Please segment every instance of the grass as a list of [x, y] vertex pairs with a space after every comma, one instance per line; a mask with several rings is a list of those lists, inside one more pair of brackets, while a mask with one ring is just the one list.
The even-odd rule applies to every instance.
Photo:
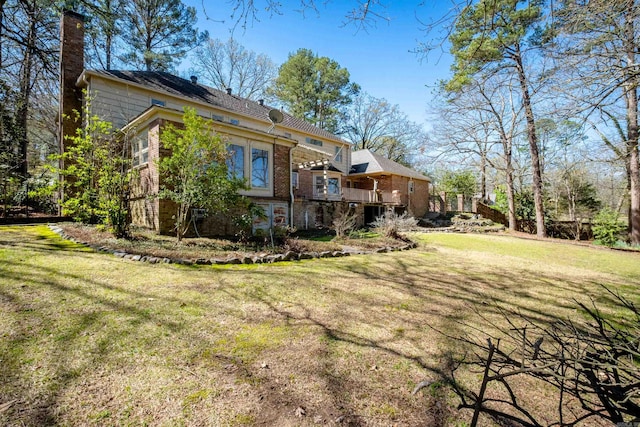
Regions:
[[[491, 235], [417, 234], [410, 236], [421, 244], [413, 251], [256, 266], [196, 267], [132, 262], [64, 241], [42, 226], [0, 228], [0, 406], [1, 425], [221, 425], [297, 425], [336, 424], [338, 419], [357, 425], [465, 425], [471, 414], [455, 410], [457, 401], [445, 384], [411, 396], [412, 389], [423, 379], [439, 379], [451, 356], [463, 350], [437, 330], [454, 335], [470, 332], [461, 322], [483, 328], [478, 312], [499, 322], [499, 308], [518, 311], [544, 323], [580, 315], [572, 299], [587, 302], [592, 299], [613, 315], [617, 311], [600, 285], [619, 290], [632, 301], [640, 302], [640, 254]], [[522, 380], [523, 399], [542, 413], [553, 413], [556, 395]], [[464, 370], [461, 377], [472, 389], [478, 384], [479, 374]], [[495, 425], [491, 419], [482, 417], [482, 425]]]

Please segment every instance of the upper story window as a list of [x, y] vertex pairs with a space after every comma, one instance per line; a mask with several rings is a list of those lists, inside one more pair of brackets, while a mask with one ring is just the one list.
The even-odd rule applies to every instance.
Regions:
[[219, 121], [223, 121], [224, 119], [224, 117], [220, 115], [214, 114], [211, 115], [211, 116], [213, 120]]
[[234, 125], [239, 125], [239, 120], [237, 119], [230, 119], [230, 123]]
[[269, 188], [269, 151], [257, 148], [251, 148], [251, 186], [254, 188]]
[[245, 175], [244, 156], [245, 150], [244, 146], [232, 144], [228, 148], [229, 152], [229, 156], [227, 160], [228, 173], [230, 178], [244, 179]]
[[306, 141], [307, 143], [313, 145], [319, 146], [323, 146], [323, 142], [320, 140], [315, 139], [308, 137], [307, 136]]
[[336, 146], [335, 149], [335, 156], [334, 158], [336, 162], [341, 163], [343, 160], [343, 156], [342, 151], [343, 153], [343, 147], [341, 146]]
[[151, 101], [151, 105], [165, 106], [165, 101], [160, 100], [152, 98]]
[[149, 159], [149, 148], [148, 133], [145, 131], [136, 136], [131, 143], [132, 163], [133, 166], [137, 166], [147, 164]]

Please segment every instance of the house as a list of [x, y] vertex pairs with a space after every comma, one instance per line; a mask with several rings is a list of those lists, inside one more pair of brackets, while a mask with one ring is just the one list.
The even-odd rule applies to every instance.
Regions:
[[347, 180], [347, 187], [343, 190], [345, 199], [353, 202], [358, 201], [364, 205], [362, 215], [365, 224], [372, 222], [377, 216], [381, 216], [387, 210], [392, 209], [398, 213], [406, 212], [417, 218], [421, 218], [428, 212], [429, 204], [429, 187], [430, 181], [428, 177], [369, 150], [368, 149], [355, 151], [351, 155], [352, 164]]
[[[74, 134], [78, 124], [67, 118], [73, 110], [81, 111], [85, 92], [91, 98], [91, 112], [112, 123], [130, 142], [133, 165], [138, 171], [139, 178], [131, 203], [132, 223], [164, 233], [171, 233], [175, 208], [172, 202], [155, 198], [161, 186], [156, 160], [167, 154], [160, 143], [166, 124], [181, 124], [184, 106], [194, 107], [201, 116], [214, 120], [216, 130], [226, 141], [232, 154], [233, 173], [245, 178], [248, 186], [242, 193], [265, 210], [268, 219], [254, 222], [254, 228], [268, 228], [279, 225], [292, 225], [300, 229], [331, 225], [335, 215], [349, 208], [362, 215], [361, 223], [365, 223], [367, 212], [381, 212], [384, 207], [406, 208], [422, 216], [421, 205], [408, 182], [428, 182], [428, 178], [410, 175], [407, 168], [372, 155], [379, 169], [362, 168], [363, 161], [354, 162], [350, 144], [337, 136], [277, 109], [268, 106], [261, 100], [256, 102], [236, 96], [230, 89], [223, 91], [200, 84], [195, 76], [185, 79], [165, 72], [85, 70], [82, 57], [84, 32], [82, 16], [73, 12], [64, 12], [61, 24], [61, 151], [65, 151], [65, 135]], [[232, 235], [235, 229], [227, 216], [194, 210], [196, 230], [201, 235]], [[368, 176], [381, 183], [378, 188], [369, 187]], [[378, 196], [365, 198], [363, 193], [372, 191]]]

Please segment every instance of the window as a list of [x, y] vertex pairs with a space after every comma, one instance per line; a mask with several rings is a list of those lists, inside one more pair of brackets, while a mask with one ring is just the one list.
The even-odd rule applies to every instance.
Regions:
[[239, 120], [237, 119], [230, 119], [230, 123], [234, 125], [239, 125]]
[[414, 193], [414, 181], [409, 181], [408, 184], [408, 193], [410, 194]]
[[306, 140], [307, 143], [313, 145], [319, 146], [323, 146], [323, 142], [319, 140], [314, 139], [309, 137], [307, 137]]
[[251, 177], [251, 186], [255, 188], [269, 188], [269, 151], [256, 148], [252, 148], [251, 166], [252, 170]]
[[151, 101], [151, 105], [165, 106], [165, 102], [164, 101], [152, 98]]
[[[340, 179], [336, 177], [328, 177], [326, 181], [326, 193], [331, 196], [340, 195]], [[320, 175], [316, 175], [315, 180], [314, 193], [317, 195], [323, 195], [325, 191], [325, 181], [324, 176]]]
[[228, 149], [229, 153], [229, 157], [227, 160], [227, 166], [230, 179], [231, 178], [244, 179], [244, 147], [239, 145], [231, 144]]
[[338, 195], [340, 194], [340, 190], [339, 179], [337, 178], [329, 177], [327, 180], [327, 188], [328, 194], [333, 195]]
[[320, 195], [324, 194], [324, 177], [320, 175], [316, 175], [315, 178], [314, 192], [316, 195]]
[[297, 172], [292, 172], [292, 188], [296, 188], [295, 189], [299, 188], [299, 173]]
[[211, 116], [213, 120], [219, 121], [223, 121], [224, 120], [223, 116], [214, 114], [211, 115]]
[[341, 163], [343, 158], [342, 155], [342, 148], [344, 148], [340, 146], [336, 146], [335, 149], [335, 156], [334, 158], [336, 162]]
[[147, 132], [142, 132], [141, 134], [137, 135], [131, 143], [132, 161], [132, 166], [137, 166], [147, 164], [149, 159], [149, 147], [148, 136]]

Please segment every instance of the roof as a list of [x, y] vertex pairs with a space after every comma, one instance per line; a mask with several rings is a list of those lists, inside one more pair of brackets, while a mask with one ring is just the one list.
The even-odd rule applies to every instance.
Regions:
[[385, 173], [423, 180], [430, 181], [428, 177], [422, 174], [373, 152], [367, 149], [352, 152], [352, 166], [350, 171], [350, 175], [357, 174], [376, 174]]
[[[274, 108], [265, 104], [263, 105], [257, 102], [204, 85], [164, 72], [150, 71], [88, 70], [88, 73], [109, 78], [116, 79], [141, 86], [151, 90], [158, 91], [200, 102], [265, 121], [270, 123], [268, 112]], [[283, 111], [284, 121], [278, 125], [330, 140], [346, 143], [341, 138], [306, 121], [292, 116]]]

